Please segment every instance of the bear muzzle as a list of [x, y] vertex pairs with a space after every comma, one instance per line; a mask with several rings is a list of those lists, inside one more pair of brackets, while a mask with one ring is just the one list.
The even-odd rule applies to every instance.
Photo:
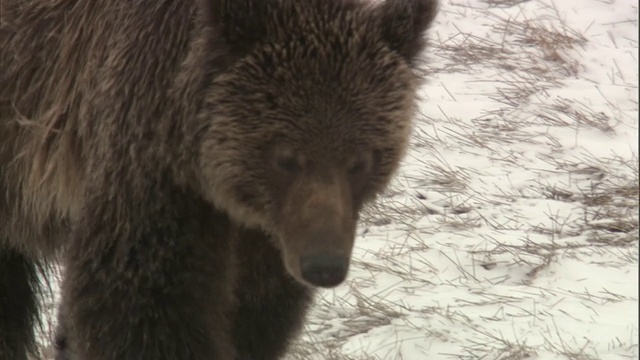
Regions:
[[312, 287], [332, 288], [341, 284], [347, 278], [354, 235], [351, 229], [340, 231], [332, 227], [326, 228], [315, 228], [311, 225], [306, 231], [302, 231], [291, 237], [287, 237], [290, 241], [283, 241], [282, 246], [285, 266], [288, 272], [298, 281]]
[[329, 172], [323, 176], [305, 177], [293, 183], [287, 194], [282, 213], [278, 235], [286, 269], [296, 280], [309, 286], [328, 288], [338, 286], [346, 279], [355, 236], [356, 219], [354, 215], [348, 180], [336, 173]]
[[301, 276], [305, 281], [314, 286], [328, 288], [334, 287], [342, 283], [346, 278], [348, 272], [349, 262], [349, 258], [341, 255], [329, 253], [319, 253], [302, 257], [300, 261]]
[[350, 229], [340, 229], [334, 226], [315, 228], [311, 227], [310, 231], [300, 240], [303, 245], [299, 260], [300, 274], [304, 281], [313, 286], [328, 288], [338, 286], [346, 279], [349, 267], [351, 248], [353, 243], [352, 239], [353, 235]]

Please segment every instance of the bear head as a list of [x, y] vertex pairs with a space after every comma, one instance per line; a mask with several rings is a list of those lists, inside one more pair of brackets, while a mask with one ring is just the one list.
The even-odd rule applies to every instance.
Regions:
[[239, 0], [209, 1], [205, 8], [212, 32], [234, 59], [226, 68], [214, 77], [208, 86], [199, 118], [204, 125], [199, 157], [201, 183], [207, 198], [239, 225], [260, 228], [271, 236], [276, 247], [280, 249], [286, 269], [297, 281], [310, 286], [332, 287], [341, 283], [347, 275], [359, 210], [386, 187], [397, 168], [407, 147], [420, 77], [416, 73], [418, 57], [425, 45], [424, 33], [436, 15], [436, 0], [388, 0], [378, 4], [356, 0]]

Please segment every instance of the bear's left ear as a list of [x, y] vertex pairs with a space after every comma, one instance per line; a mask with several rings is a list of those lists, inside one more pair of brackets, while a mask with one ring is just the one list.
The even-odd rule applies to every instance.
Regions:
[[267, 19], [271, 7], [275, 1], [269, 0], [199, 0], [199, 5], [203, 13], [205, 21], [216, 33], [216, 37], [224, 42], [228, 49], [237, 54], [245, 53], [249, 51], [260, 41], [265, 37], [267, 30]]
[[385, 0], [383, 3], [378, 5], [375, 10], [378, 17], [383, 39], [387, 41], [389, 47], [397, 52], [413, 65], [416, 57], [423, 49], [425, 45], [424, 34], [431, 24], [437, 13], [438, 7], [438, 0]]

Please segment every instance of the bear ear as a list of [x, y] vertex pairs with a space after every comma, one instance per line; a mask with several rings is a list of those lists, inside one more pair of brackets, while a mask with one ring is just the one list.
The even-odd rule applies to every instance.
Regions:
[[255, 44], [261, 41], [264, 37], [267, 31], [267, 21], [269, 9], [274, 0], [199, 0], [201, 9], [202, 9], [205, 23], [215, 31], [215, 36], [225, 42], [229, 49], [235, 53], [245, 53], [251, 50]]
[[378, 5], [375, 10], [380, 21], [380, 28], [383, 38], [388, 44], [390, 48], [397, 52], [413, 65], [416, 57], [424, 48], [426, 44], [424, 37], [424, 32], [428, 29], [436, 15], [438, 10], [438, 0], [385, 0], [383, 3]]

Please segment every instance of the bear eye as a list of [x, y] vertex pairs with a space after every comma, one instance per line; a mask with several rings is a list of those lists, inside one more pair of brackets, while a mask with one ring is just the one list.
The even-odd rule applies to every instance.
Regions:
[[268, 157], [268, 165], [271, 170], [275, 171], [274, 175], [288, 176], [299, 173], [305, 166], [305, 156], [298, 151], [294, 145], [290, 144], [282, 137], [274, 137], [266, 153]]
[[299, 171], [301, 167], [301, 166], [297, 159], [293, 156], [281, 156], [276, 159], [276, 164], [280, 169], [290, 173], [295, 173]]
[[370, 165], [371, 157], [367, 154], [362, 154], [352, 159], [347, 170], [350, 175], [358, 175], [363, 173], [367, 171]]
[[358, 161], [354, 161], [350, 166], [348, 170], [349, 174], [355, 175], [360, 173], [364, 171], [365, 167], [365, 162], [362, 160], [356, 160]]

